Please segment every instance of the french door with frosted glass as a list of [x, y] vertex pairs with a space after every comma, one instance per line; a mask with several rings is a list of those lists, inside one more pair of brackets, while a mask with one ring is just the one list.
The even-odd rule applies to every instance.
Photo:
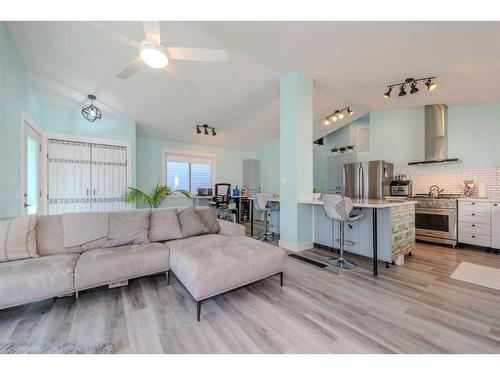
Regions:
[[123, 201], [123, 196], [127, 188], [127, 148], [122, 146], [74, 141], [48, 138], [48, 214], [58, 214], [68, 212], [101, 211], [108, 211], [126, 209], [126, 205]]

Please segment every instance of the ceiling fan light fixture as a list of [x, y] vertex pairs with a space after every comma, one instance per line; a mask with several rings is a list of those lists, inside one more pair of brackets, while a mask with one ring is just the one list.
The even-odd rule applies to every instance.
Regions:
[[157, 45], [146, 39], [141, 42], [140, 49], [140, 55], [145, 64], [155, 69], [160, 69], [164, 68], [168, 65], [169, 61], [166, 50], [163, 46]]

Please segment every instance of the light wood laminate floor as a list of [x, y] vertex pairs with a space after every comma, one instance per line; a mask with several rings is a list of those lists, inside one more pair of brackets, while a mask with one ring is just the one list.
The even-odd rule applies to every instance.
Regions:
[[[359, 267], [351, 271], [316, 267], [287, 256], [284, 288], [279, 286], [279, 277], [272, 277], [203, 303], [201, 322], [196, 322], [196, 304], [184, 287], [174, 278], [172, 285], [167, 286], [165, 276], [147, 277], [131, 281], [128, 287], [106, 290], [82, 292], [78, 301], [71, 297], [45, 301], [0, 311], [0, 342], [21, 345], [67, 343], [78, 346], [112, 344], [115, 352], [122, 353], [500, 353], [500, 292], [452, 279], [450, 275], [461, 261], [465, 261], [500, 268], [500, 255], [474, 251], [418, 244], [413, 257], [407, 258], [405, 266], [386, 269], [381, 262], [379, 278], [372, 278], [370, 260], [354, 256], [349, 257], [358, 262]], [[322, 250], [313, 250], [322, 256], [330, 254]]]

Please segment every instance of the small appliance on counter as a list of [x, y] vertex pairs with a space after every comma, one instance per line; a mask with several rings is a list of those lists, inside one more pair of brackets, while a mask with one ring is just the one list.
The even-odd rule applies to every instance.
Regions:
[[232, 196], [240, 196], [240, 188], [239, 190], [238, 185], [236, 185], [236, 187], [232, 189]]
[[241, 188], [240, 193], [241, 196], [247, 197], [248, 195], [248, 189], [246, 188]]
[[412, 184], [411, 180], [404, 179], [404, 176], [400, 175], [399, 175], [397, 180], [391, 182], [390, 189], [390, 195], [393, 196], [406, 197], [410, 197], [412, 194]]
[[198, 188], [197, 191], [197, 195], [200, 196], [212, 196], [213, 194], [213, 189], [211, 188]]

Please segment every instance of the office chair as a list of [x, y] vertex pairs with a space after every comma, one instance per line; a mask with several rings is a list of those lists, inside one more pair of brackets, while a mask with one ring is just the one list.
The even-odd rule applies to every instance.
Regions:
[[227, 183], [219, 183], [215, 185], [215, 194], [213, 198], [209, 203], [210, 207], [214, 208], [216, 209], [218, 218], [223, 218], [221, 219], [227, 220], [229, 212], [235, 213], [233, 208], [230, 208], [231, 198], [230, 192], [231, 190], [231, 184]]
[[[353, 208], [352, 202], [350, 198], [334, 194], [324, 194], [323, 199], [324, 207], [326, 215], [332, 220], [332, 237], [333, 239], [334, 220], [340, 221], [340, 258], [331, 258], [327, 261], [331, 266], [347, 269], [352, 269], [356, 267], [355, 263], [344, 258], [344, 244], [351, 241], [345, 241], [344, 236], [344, 226], [345, 222], [352, 222], [361, 219], [363, 215], [350, 216]], [[333, 247], [335, 247], [335, 238], [333, 241]]]

